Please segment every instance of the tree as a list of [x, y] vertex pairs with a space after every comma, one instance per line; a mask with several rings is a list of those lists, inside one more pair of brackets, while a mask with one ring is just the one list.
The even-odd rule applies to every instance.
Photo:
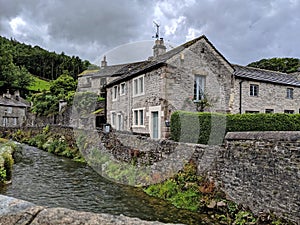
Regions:
[[64, 71], [64, 73], [55, 80], [50, 83], [50, 89], [49, 91], [45, 91], [41, 93], [33, 94], [30, 98], [33, 104], [32, 109], [31, 107], [32, 112], [33, 112], [39, 115], [47, 116], [54, 115], [58, 114], [59, 110], [59, 102], [60, 100], [64, 100], [68, 102], [69, 105], [73, 100], [75, 93], [75, 92], [77, 85], [77, 81], [75, 81], [73, 77], [71, 77], [68, 73], [68, 71]]
[[287, 73], [292, 73], [298, 71], [298, 70], [300, 67], [300, 60], [296, 58], [272, 58], [268, 59], [262, 59], [258, 61], [248, 64], [248, 66], [254, 67], [257, 68], [270, 70], [282, 72]]

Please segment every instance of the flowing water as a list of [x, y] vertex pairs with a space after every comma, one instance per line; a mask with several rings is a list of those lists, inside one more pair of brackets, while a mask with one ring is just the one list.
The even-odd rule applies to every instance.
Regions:
[[164, 201], [149, 196], [139, 189], [114, 183], [100, 176], [88, 166], [65, 158], [59, 157], [30, 146], [24, 146], [22, 152], [22, 157], [21, 161], [14, 164], [12, 184], [4, 187], [0, 187], [0, 193], [9, 196], [25, 200], [40, 205], [52, 207], [63, 207], [76, 210], [93, 212], [98, 213], [107, 213], [117, 215], [122, 214], [131, 217], [137, 217], [146, 220], [174, 223], [195, 224], [210, 224], [207, 215], [200, 214], [178, 209]]

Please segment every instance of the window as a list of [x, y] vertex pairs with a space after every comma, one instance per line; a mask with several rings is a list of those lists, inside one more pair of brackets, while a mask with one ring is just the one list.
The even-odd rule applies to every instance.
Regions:
[[113, 89], [112, 98], [113, 102], [115, 100], [117, 100], [118, 92], [118, 86], [114, 86]]
[[116, 113], [115, 112], [111, 112], [111, 124], [114, 128], [116, 124]]
[[205, 80], [205, 76], [197, 75], [195, 76], [194, 85], [194, 101], [198, 101], [202, 99], [204, 96]]
[[10, 114], [12, 113], [12, 107], [8, 107], [7, 109], [7, 113]]
[[260, 112], [258, 111], [256, 111], [246, 110], [245, 113], [253, 114], [258, 113]]
[[3, 119], [2, 123], [5, 128], [8, 124], [8, 118], [7, 117], [3, 117]]
[[117, 130], [123, 130], [123, 118], [122, 114], [118, 114], [117, 117], [117, 121], [118, 119], [117, 124]]
[[250, 84], [250, 96], [258, 96], [259, 90], [259, 85], [255, 84]]
[[290, 114], [294, 114], [294, 110], [284, 110], [284, 113]]
[[120, 95], [125, 95], [125, 90], [126, 86], [125, 83], [121, 83], [120, 86]]
[[15, 117], [13, 119], [13, 125], [16, 126], [17, 124], [18, 119], [19, 118]]
[[274, 109], [267, 109], [266, 108], [265, 113], [274, 113]]
[[289, 99], [293, 99], [293, 88], [287, 88], [287, 98]]
[[144, 76], [140, 76], [140, 77], [134, 79], [133, 82], [133, 96], [137, 96], [145, 94], [144, 93]]
[[134, 109], [133, 112], [133, 125], [136, 126], [144, 126], [144, 109]]

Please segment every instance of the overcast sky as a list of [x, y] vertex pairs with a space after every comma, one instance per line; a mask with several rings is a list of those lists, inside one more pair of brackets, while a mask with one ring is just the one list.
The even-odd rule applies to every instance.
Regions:
[[[199, 36], [205, 34], [218, 50], [232, 63], [244, 65], [262, 58], [281, 57], [291, 57], [300, 58], [300, 0], [163, 0], [157, 1], [141, 0], [11, 0], [0, 0], [0, 35], [8, 38], [12, 37], [21, 42], [33, 45], [38, 45], [50, 51], [54, 51], [58, 53], [64, 52], [68, 55], [74, 55], [98, 64], [100, 59], [105, 53], [109, 64], [129, 60], [144, 60], [150, 54], [153, 41], [152, 37], [155, 33], [154, 21], [160, 24], [160, 36], [164, 38], [169, 48], [183, 43]], [[118, 60], [118, 53], [124, 58]], [[130, 43], [138, 43], [135, 45], [128, 45]], [[121, 46], [127, 46], [127, 48], [118, 48]], [[128, 46], [132, 49], [127, 51]]]

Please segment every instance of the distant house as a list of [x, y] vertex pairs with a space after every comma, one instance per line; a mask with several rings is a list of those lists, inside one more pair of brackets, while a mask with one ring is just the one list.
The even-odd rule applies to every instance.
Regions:
[[23, 125], [25, 123], [27, 115], [27, 108], [29, 107], [28, 103], [27, 103], [20, 97], [19, 92], [15, 92], [15, 94], [13, 95], [9, 94], [9, 92], [0, 97], [0, 126], [7, 127], [15, 127]]
[[166, 138], [168, 134], [168, 127], [171, 114], [177, 110], [195, 111], [199, 110], [203, 111], [227, 113], [298, 113], [300, 106], [300, 82], [297, 77], [282, 73], [231, 64], [213, 45], [204, 35], [166, 52], [163, 39], [157, 39], [153, 48], [153, 56], [146, 61], [120, 65], [107, 66], [106, 60], [102, 60], [102, 66], [99, 72], [80, 78], [82, 83], [89, 83], [83, 80], [89, 78], [91, 90], [102, 87], [99, 83], [105, 77], [106, 89], [106, 119], [114, 129], [149, 135], [153, 138]]

